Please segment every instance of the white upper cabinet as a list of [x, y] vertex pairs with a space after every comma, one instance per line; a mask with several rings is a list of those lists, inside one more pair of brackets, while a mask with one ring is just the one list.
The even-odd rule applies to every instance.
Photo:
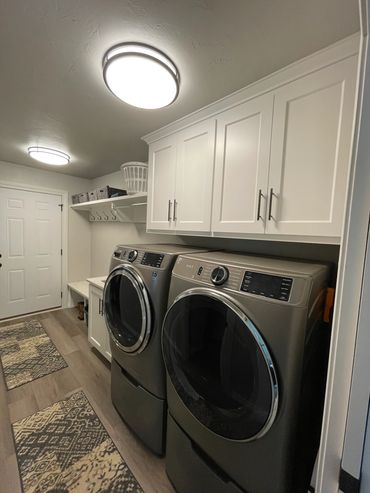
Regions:
[[273, 105], [273, 94], [268, 94], [253, 99], [220, 114], [217, 119], [217, 137], [212, 229], [215, 233], [263, 233], [265, 225], [264, 221], [266, 208], [266, 194], [268, 182], [269, 159]]
[[293, 241], [340, 243], [351, 160], [357, 89], [357, 74], [359, 37], [353, 36], [293, 64], [235, 93], [143, 138], [149, 143], [148, 229], [230, 237], [274, 239]]
[[277, 234], [325, 236], [341, 236], [348, 174], [350, 160], [356, 81], [357, 57], [351, 57], [292, 82], [275, 91], [275, 95], [269, 185], [269, 205], [271, 212], [266, 223], [266, 233]]
[[177, 149], [176, 144], [177, 140], [176, 136], [170, 136], [152, 144], [150, 148], [149, 159], [148, 192], [147, 227], [149, 229], [170, 230], [174, 228], [173, 213], [174, 209], [176, 166], [176, 161]]
[[163, 230], [209, 232], [211, 219], [212, 195], [215, 137], [215, 120], [208, 120], [194, 125], [174, 135], [160, 140], [150, 145], [149, 154], [148, 208], [147, 225], [148, 230]]
[[179, 133], [177, 143], [177, 156], [176, 187], [174, 208], [175, 230], [182, 231], [210, 232], [211, 215], [215, 138], [215, 121], [212, 119], [193, 126]]

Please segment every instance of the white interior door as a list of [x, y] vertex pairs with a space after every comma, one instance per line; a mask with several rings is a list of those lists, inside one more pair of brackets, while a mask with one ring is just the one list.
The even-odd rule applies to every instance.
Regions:
[[213, 200], [212, 229], [215, 233], [263, 233], [265, 225], [266, 197], [269, 167], [270, 148], [273, 102], [273, 95], [268, 94], [253, 99], [220, 114], [217, 118], [217, 135]]
[[0, 294], [0, 319], [6, 318], [61, 306], [61, 209], [59, 205], [62, 200], [61, 196], [0, 187]]

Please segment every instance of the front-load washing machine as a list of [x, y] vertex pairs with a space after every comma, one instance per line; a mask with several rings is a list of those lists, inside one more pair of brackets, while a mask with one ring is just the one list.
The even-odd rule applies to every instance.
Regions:
[[167, 473], [179, 493], [241, 493], [307, 493], [319, 440], [329, 330], [320, 323], [329, 271], [328, 266], [314, 263], [214, 252], [179, 256], [173, 270], [169, 298], [169, 307], [163, 323], [163, 352], [167, 373], [168, 418], [166, 464]]
[[165, 373], [161, 349], [161, 327], [167, 304], [171, 272], [177, 256], [182, 253], [201, 250], [177, 245], [164, 245], [120, 245], [115, 248], [111, 259], [110, 272], [105, 283], [103, 309], [109, 333], [112, 353], [111, 376], [111, 394], [112, 402], [123, 419], [147, 446], [157, 454], [162, 455], [164, 451], [164, 442], [166, 411]]

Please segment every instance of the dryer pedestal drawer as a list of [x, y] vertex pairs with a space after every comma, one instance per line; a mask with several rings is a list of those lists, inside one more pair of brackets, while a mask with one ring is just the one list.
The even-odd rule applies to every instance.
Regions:
[[[164, 437], [166, 409], [164, 400], [158, 398], [143, 388], [122, 369], [113, 358], [111, 368], [111, 391], [112, 401], [118, 412], [127, 424], [138, 436], [156, 455], [164, 455]], [[150, 408], [150, 413], [147, 412]]]
[[[203, 493], [207, 491], [214, 493], [243, 493], [243, 491], [214, 463], [198, 448], [196, 447], [190, 439], [177, 424], [169, 413], [168, 417], [167, 436], [166, 459], [166, 471], [170, 479], [175, 485], [178, 493]], [[176, 478], [173, 482], [172, 478]]]

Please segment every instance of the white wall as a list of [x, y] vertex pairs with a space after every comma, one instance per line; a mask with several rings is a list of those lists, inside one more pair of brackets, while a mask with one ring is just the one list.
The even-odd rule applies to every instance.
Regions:
[[90, 181], [91, 190], [92, 190], [101, 186], [108, 185], [113, 187], [125, 189], [124, 184], [123, 176], [120, 170], [116, 172], [112, 173], [100, 176], [100, 177], [94, 179]]
[[[279, 255], [337, 262], [338, 247], [327, 245], [306, 245], [260, 241], [219, 239], [146, 233], [146, 225], [142, 223], [138, 224], [130, 223], [89, 223], [85, 215], [73, 210], [68, 210], [69, 230], [68, 259], [68, 281], [80, 280], [92, 276], [98, 276], [107, 274], [111, 255], [115, 246], [121, 243], [137, 243], [141, 244], [160, 243], [183, 243], [215, 249], [225, 249], [269, 255]], [[0, 162], [0, 181], [68, 191], [69, 197], [74, 193], [91, 190], [100, 186], [107, 185], [119, 188], [124, 188], [124, 182], [120, 171], [89, 180], [72, 176], [4, 162]]]
[[[157, 234], [146, 233], [146, 224], [120, 223], [92, 223], [91, 275], [96, 276], [105, 275], [108, 271], [110, 259], [114, 246], [120, 243], [181, 243], [215, 249], [222, 249], [269, 255], [292, 257], [338, 263], [339, 247], [334, 245], [320, 245], [289, 243], [265, 241], [245, 240], [200, 237]], [[91, 180], [91, 190], [100, 186], [108, 185], [123, 189], [125, 185], [120, 171]]]
[[[50, 171], [38, 169], [6, 162], [0, 161], [0, 182], [43, 188], [52, 189], [68, 192], [69, 196], [69, 201], [72, 194], [89, 189], [90, 181], [85, 179], [71, 176]], [[68, 269], [67, 280], [70, 281], [86, 278], [90, 273], [90, 262], [91, 256], [90, 252], [91, 238], [91, 233], [89, 224], [81, 215], [69, 210], [65, 212], [68, 214]]]
[[131, 244], [135, 243], [140, 244], [167, 243], [183, 243], [182, 239], [176, 236], [150, 234], [146, 233], [146, 224], [120, 223], [108, 223], [92, 223], [92, 239], [91, 262], [91, 275], [94, 276], [106, 275], [108, 273], [110, 258], [114, 248], [118, 244]]
[[[108, 273], [110, 258], [114, 248], [118, 244], [129, 244], [136, 243], [140, 244], [159, 243], [183, 243], [183, 241], [179, 236], [151, 234], [146, 233], [146, 225], [142, 223], [141, 224], [125, 223], [91, 223], [91, 276], [100, 276]], [[91, 190], [106, 185], [118, 188], [124, 188], [123, 174], [119, 171], [95, 179], [90, 182]]]

